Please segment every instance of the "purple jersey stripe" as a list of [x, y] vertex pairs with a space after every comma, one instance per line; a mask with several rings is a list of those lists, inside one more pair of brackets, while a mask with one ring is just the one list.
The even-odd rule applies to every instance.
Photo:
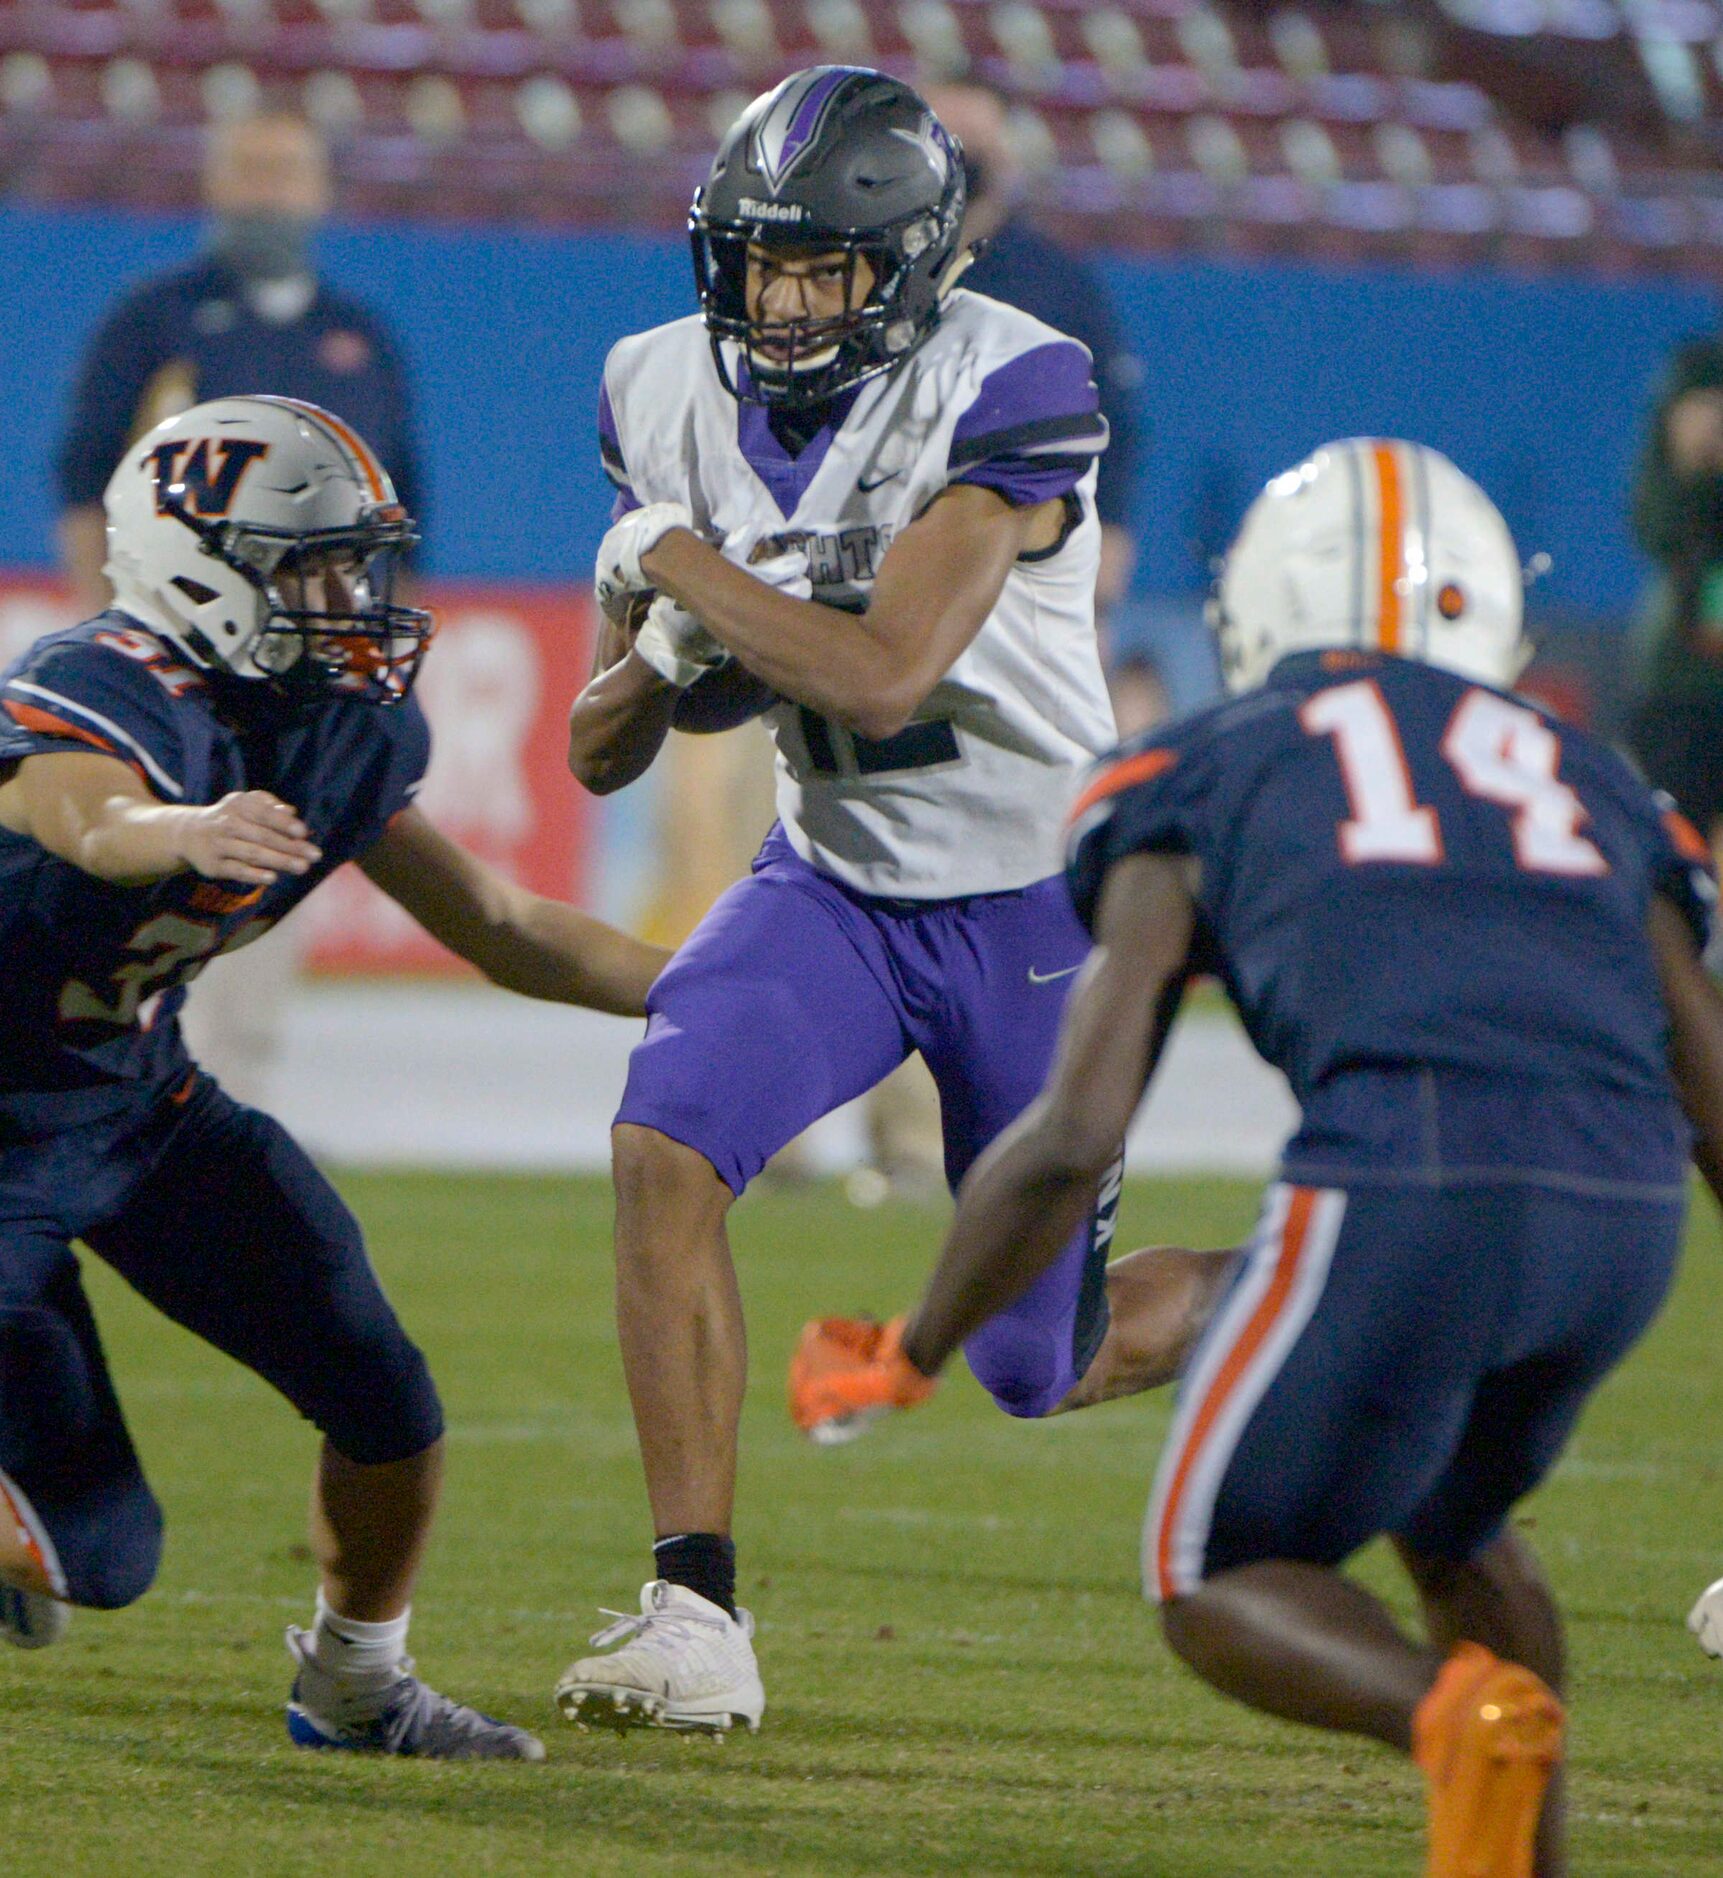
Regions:
[[601, 380], [598, 404], [598, 425], [601, 459], [605, 473], [618, 491], [610, 518], [613, 522], [629, 511], [641, 505], [631, 486], [607, 385]]
[[999, 457], [982, 462], [953, 479], [955, 483], [973, 484], [993, 489], [1014, 507], [1028, 507], [1073, 493], [1092, 460], [1088, 457], [1055, 459], [1051, 462], [1017, 457]]
[[985, 440], [996, 433], [1020, 433], [1033, 426], [1043, 442], [1063, 428], [1056, 420], [1067, 420], [1072, 438], [1096, 431], [1100, 403], [1087, 350], [1072, 340], [1058, 340], [1030, 349], [990, 373], [953, 431], [950, 459], [955, 466], [975, 463], [985, 452]]

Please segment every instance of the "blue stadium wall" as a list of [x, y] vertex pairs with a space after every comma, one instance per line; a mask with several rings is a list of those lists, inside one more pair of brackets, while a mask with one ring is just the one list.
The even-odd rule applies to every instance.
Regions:
[[[1142, 589], [1191, 592], [1257, 484], [1326, 436], [1365, 432], [1409, 434], [1443, 448], [1497, 496], [1526, 552], [1542, 548], [1554, 558], [1545, 600], [1586, 615], [1626, 613], [1645, 575], [1624, 523], [1626, 491], [1649, 392], [1668, 347], [1717, 320], [1710, 294], [1677, 286], [1409, 274], [1119, 258], [1104, 271], [1144, 360], [1149, 452], [1139, 499]], [[609, 501], [594, 453], [592, 409], [600, 363], [615, 337], [690, 310], [687, 252], [677, 239], [349, 225], [330, 231], [321, 246], [331, 277], [374, 301], [398, 325], [416, 372], [432, 508], [428, 566], [438, 574], [527, 579], [584, 578]], [[0, 209], [0, 408], [5, 414], [6, 475], [0, 482], [0, 565], [40, 565], [52, 559], [52, 456], [80, 343], [115, 293], [192, 252], [197, 229], [183, 220]]]

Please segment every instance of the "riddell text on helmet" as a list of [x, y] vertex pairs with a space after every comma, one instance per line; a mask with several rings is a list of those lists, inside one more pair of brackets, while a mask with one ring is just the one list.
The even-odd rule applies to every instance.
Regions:
[[767, 201], [749, 197], [742, 197], [738, 206], [742, 215], [764, 220], [787, 221], [799, 221], [807, 218], [807, 211], [801, 204]]

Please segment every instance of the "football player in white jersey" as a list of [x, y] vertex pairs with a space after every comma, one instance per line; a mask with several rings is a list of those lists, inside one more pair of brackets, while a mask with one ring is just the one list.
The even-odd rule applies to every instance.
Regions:
[[[570, 766], [595, 791], [618, 788], [648, 767], [672, 723], [703, 729], [765, 710], [777, 744], [779, 827], [659, 980], [615, 1128], [619, 1337], [659, 1540], [641, 1610], [593, 1640], [621, 1647], [574, 1663], [557, 1688], [562, 1711], [576, 1722], [706, 1729], [758, 1723], [764, 1701], [745, 1611], [737, 1611], [731, 1519], [746, 1346], [724, 1218], [775, 1150], [920, 1050], [937, 1080], [952, 1183], [1039, 1089], [1068, 992], [1089, 950], [1059, 875], [1062, 819], [1083, 769], [1114, 737], [1095, 635], [1095, 461], [1107, 441], [1086, 349], [1026, 314], [957, 287], [964, 173], [956, 146], [913, 90], [874, 71], [823, 66], [794, 75], [750, 107], [725, 139], [691, 217], [701, 313], [620, 342], [609, 356], [599, 430], [619, 514], [599, 553], [598, 595], [610, 620], [596, 675], [572, 709]], [[1230, 1255], [1141, 1253], [1106, 1267], [1119, 1181], [1115, 1167], [1088, 1222], [1047, 1277], [966, 1346], [972, 1370], [1007, 1412], [1031, 1418], [1146, 1387], [1170, 1377], [1191, 1316], [1206, 1309]], [[818, 1398], [818, 1351], [892, 1337], [892, 1330], [832, 1319], [803, 1362], [804, 1426], [842, 1432]]]

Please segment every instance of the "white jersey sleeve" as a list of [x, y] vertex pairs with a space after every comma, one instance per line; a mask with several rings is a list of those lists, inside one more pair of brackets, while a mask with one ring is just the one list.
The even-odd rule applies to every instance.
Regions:
[[790, 700], [773, 709], [780, 815], [793, 846], [815, 866], [863, 892], [896, 898], [943, 899], [1020, 888], [1060, 870], [1062, 819], [1086, 765], [1115, 739], [1099, 658], [1093, 609], [1100, 540], [1093, 498], [1095, 463], [1107, 440], [1086, 348], [1028, 315], [974, 293], [953, 293], [938, 330], [900, 367], [839, 404], [835, 422], [794, 454], [775, 435], [765, 410], [723, 390], [698, 316], [622, 341], [610, 354], [600, 401], [600, 446], [620, 503], [680, 500], [714, 538], [750, 523], [806, 550], [817, 599], [844, 612], [865, 610], [880, 564], [894, 537], [954, 482], [983, 484], [1017, 505], [1063, 500], [1066, 526], [1054, 547], [1019, 559], [983, 629], [897, 737], [872, 742]]

